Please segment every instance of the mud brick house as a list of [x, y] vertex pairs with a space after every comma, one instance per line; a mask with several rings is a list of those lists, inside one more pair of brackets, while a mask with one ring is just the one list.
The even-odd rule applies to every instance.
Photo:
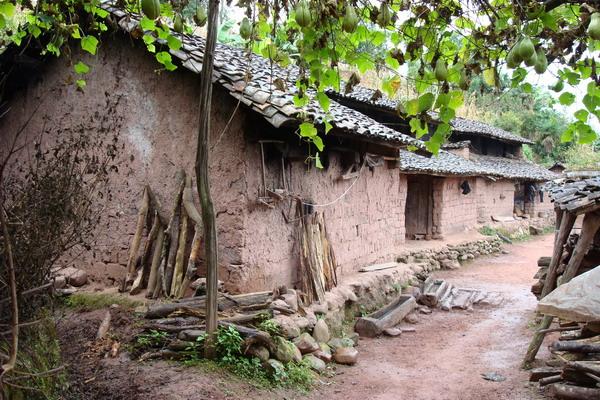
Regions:
[[[493, 216], [512, 217], [516, 206], [533, 216], [552, 208], [548, 200], [541, 201], [535, 185], [552, 178], [554, 174], [522, 159], [521, 147], [527, 140], [479, 122], [456, 119], [450, 144], [436, 156], [429, 154], [422, 142], [409, 135], [408, 125], [393, 112], [396, 103], [383, 99], [373, 102], [367, 88], [347, 95], [331, 93], [330, 118], [333, 129], [324, 137], [323, 170], [306, 164], [306, 156], [315, 152], [297, 135], [301, 112], [320, 123], [324, 118], [323, 110], [313, 101], [301, 111], [293, 103], [297, 70], [273, 65], [267, 60], [236, 48], [218, 45], [215, 63], [210, 175], [217, 215], [220, 255], [220, 277], [230, 291], [254, 291], [295, 282], [298, 263], [297, 226], [293, 203], [300, 200], [307, 212], [323, 212], [337, 260], [339, 277], [351, 273], [369, 263], [393, 260], [408, 240], [440, 238], [491, 221]], [[9, 88], [13, 94], [8, 115], [0, 121], [0, 141], [5, 141], [39, 107], [24, 134], [27, 141], [41, 134], [48, 138], [73, 129], [118, 134], [120, 169], [112, 181], [113, 200], [98, 231], [99, 243], [95, 258], [81, 258], [88, 271], [99, 280], [123, 276], [143, 185], [149, 185], [160, 203], [167, 207], [177, 189], [175, 174], [181, 169], [193, 174], [198, 102], [199, 72], [202, 68], [203, 38], [181, 34], [182, 49], [170, 52], [179, 69], [172, 73], [157, 73], [156, 61], [130, 33], [138, 28], [139, 17], [105, 4], [120, 28], [104, 37], [97, 56], [80, 55], [91, 68], [84, 93], [75, 92], [71, 59], [48, 60], [34, 71], [17, 68]]]

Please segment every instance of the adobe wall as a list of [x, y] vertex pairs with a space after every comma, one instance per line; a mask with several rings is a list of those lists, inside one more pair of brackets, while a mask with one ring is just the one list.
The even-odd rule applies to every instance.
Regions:
[[[165, 215], [169, 216], [176, 187], [175, 174], [181, 168], [193, 174], [197, 130], [198, 76], [184, 70], [173, 73], [155, 73], [159, 65], [141, 46], [133, 46], [131, 39], [117, 35], [101, 45], [97, 56], [84, 55], [83, 61], [90, 66], [85, 93], [77, 92], [73, 83], [74, 73], [67, 57], [47, 61], [44, 72], [15, 97], [9, 114], [0, 121], [0, 138], [6, 139], [29, 117], [39, 102], [44, 101], [25, 131], [24, 140], [29, 143], [43, 132], [46, 142], [68, 130], [82, 130], [110, 138], [114, 132], [118, 138], [118, 173], [113, 175], [111, 181], [112, 201], [107, 203], [103, 219], [99, 225], [96, 245], [93, 250], [95, 257], [89, 252], [76, 260], [77, 266], [86, 269], [94, 280], [108, 283], [124, 276], [130, 241], [135, 229], [136, 217], [144, 185], [148, 183], [160, 202]], [[245, 207], [244, 196], [246, 192], [243, 150], [245, 145], [242, 132], [246, 112], [239, 110], [226, 134], [211, 154], [210, 175], [216, 212], [220, 243], [221, 259], [223, 263], [240, 263], [244, 238], [241, 230]], [[220, 134], [236, 102], [216, 85], [213, 101], [213, 134]]]
[[[370, 263], [392, 261], [404, 242], [404, 211], [406, 195], [406, 178], [395, 169], [389, 169], [384, 165], [370, 170], [366, 166], [356, 182], [339, 179], [344, 172], [339, 154], [331, 152], [328, 169], [318, 170], [299, 161], [291, 162], [289, 170], [290, 191], [305, 201], [317, 204], [326, 204], [341, 198], [332, 205], [314, 208], [324, 213], [326, 225], [339, 267], [338, 279]], [[245, 246], [243, 254], [243, 264], [230, 273], [240, 276], [239, 282], [249, 290], [268, 289], [277, 284], [292, 284], [296, 281], [299, 259], [297, 239], [298, 221], [286, 222], [283, 214], [290, 215], [290, 220], [295, 218], [295, 205], [290, 206], [290, 200], [280, 201], [273, 209], [257, 203], [261, 183], [260, 164], [260, 147], [256, 145], [249, 148], [247, 163], [248, 193], [248, 210], [245, 227]], [[346, 195], [339, 198], [351, 186]]]
[[507, 180], [498, 180], [494, 181], [479, 177], [475, 179], [474, 191], [477, 201], [477, 221], [480, 223], [487, 223], [492, 221], [491, 216], [498, 216], [509, 217], [513, 216], [514, 208], [514, 197], [515, 187], [514, 182]]
[[[435, 178], [433, 184], [434, 208], [433, 207], [434, 235], [445, 235], [462, 232], [477, 225], [477, 197], [474, 191], [474, 178], [452, 178]], [[469, 183], [471, 190], [469, 194], [464, 195], [460, 186], [465, 180]]]

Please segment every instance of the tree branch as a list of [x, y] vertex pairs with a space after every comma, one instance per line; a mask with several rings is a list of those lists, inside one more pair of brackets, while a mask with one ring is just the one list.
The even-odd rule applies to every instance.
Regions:
[[8, 270], [8, 281], [10, 290], [11, 304], [11, 310], [12, 314], [11, 319], [11, 325], [12, 339], [8, 361], [1, 366], [0, 375], [0, 383], [5, 374], [13, 369], [15, 365], [18, 351], [19, 327], [19, 312], [17, 296], [17, 289], [14, 262], [9, 232], [3, 203], [0, 203], [0, 223], [4, 240], [4, 244], [6, 256], [6, 263]]

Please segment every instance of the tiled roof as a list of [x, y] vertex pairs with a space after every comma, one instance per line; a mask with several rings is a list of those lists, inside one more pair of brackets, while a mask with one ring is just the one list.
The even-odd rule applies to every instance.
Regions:
[[[298, 69], [294, 67], [283, 68], [269, 60], [241, 49], [217, 43], [215, 54], [213, 79], [229, 91], [231, 95], [262, 116], [275, 127], [296, 126], [302, 113], [318, 122], [324, 120], [325, 114], [319, 104], [313, 100], [305, 107], [301, 109], [294, 105], [293, 98], [297, 90], [295, 86]], [[425, 148], [423, 142], [380, 124], [367, 116], [331, 100], [330, 105], [331, 124], [339, 131], [368, 141], [384, 143], [396, 146], [406, 146], [411, 145], [421, 149]], [[182, 47], [176, 51], [170, 50], [171, 55], [178, 59], [183, 67], [195, 73], [201, 72], [205, 43], [205, 39], [197, 36], [171, 32], [182, 41]], [[103, 0], [103, 7], [116, 18], [120, 27], [130, 33], [139, 27], [139, 15], [127, 13], [120, 9], [110, 0]]]
[[558, 175], [540, 166], [521, 159], [511, 159], [503, 157], [484, 156], [471, 154], [469, 160], [441, 149], [438, 155], [428, 158], [406, 151], [400, 151], [400, 170], [407, 172], [425, 173], [439, 175], [477, 176], [482, 175], [510, 179], [514, 179], [536, 181], [547, 181], [552, 179], [556, 179]]
[[593, 177], [595, 178], [575, 180], [566, 178], [555, 180], [544, 185], [545, 190], [548, 191], [549, 195], [556, 207], [569, 212], [577, 214], [594, 211], [600, 209], [600, 177]]
[[[473, 134], [492, 138], [497, 140], [515, 143], [530, 144], [534, 143], [529, 140], [504, 130], [481, 122], [458, 117], [451, 120], [450, 124], [454, 132], [460, 133]], [[390, 99], [378, 91], [356, 85], [351, 93], [340, 93], [333, 91], [328, 92], [329, 95], [339, 100], [348, 100], [371, 105], [389, 111], [396, 111], [398, 105], [398, 101]], [[436, 116], [432, 114], [434, 120]]]

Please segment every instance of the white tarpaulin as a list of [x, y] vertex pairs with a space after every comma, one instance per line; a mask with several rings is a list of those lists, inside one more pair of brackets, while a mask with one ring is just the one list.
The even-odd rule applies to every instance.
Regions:
[[569, 282], [560, 286], [550, 293], [540, 301], [537, 308], [539, 312], [572, 321], [583, 322], [600, 321], [600, 266], [589, 271], [574, 278]]

